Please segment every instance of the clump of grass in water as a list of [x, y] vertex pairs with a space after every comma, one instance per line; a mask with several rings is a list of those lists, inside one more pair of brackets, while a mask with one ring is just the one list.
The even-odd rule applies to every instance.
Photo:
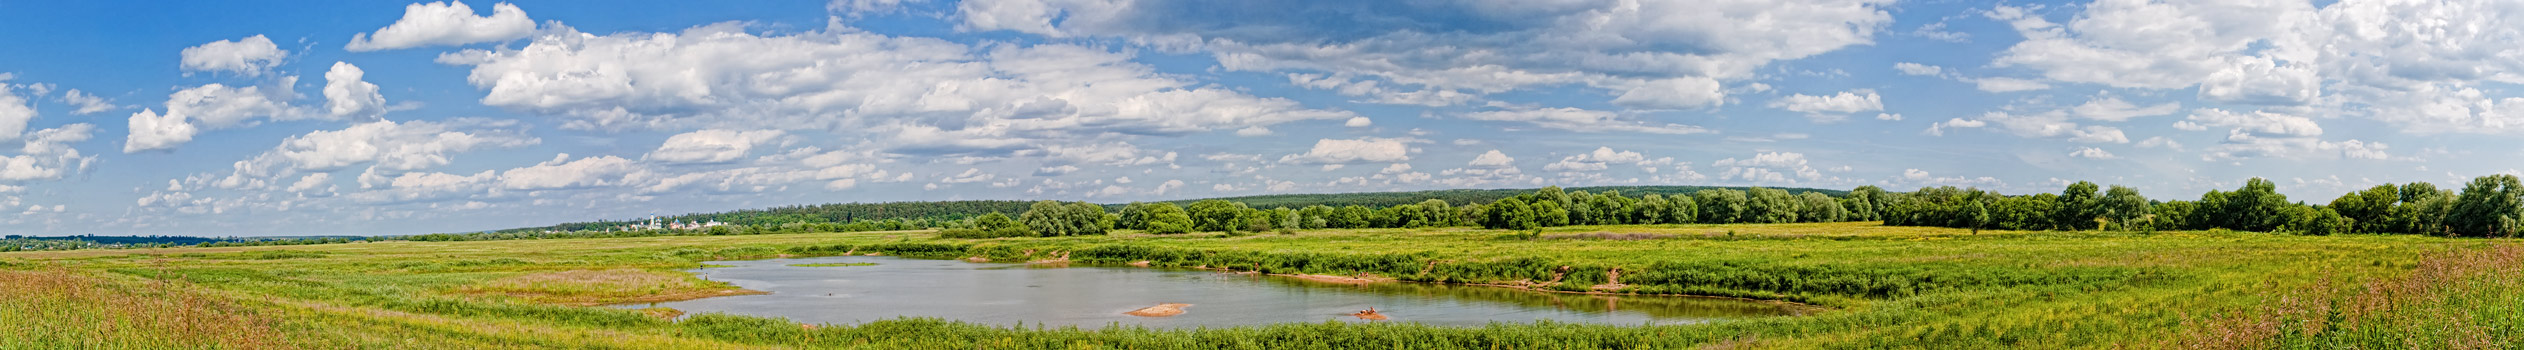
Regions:
[[793, 267], [844, 267], [867, 266], [879, 265], [877, 263], [857, 262], [852, 262], [850, 263], [823, 263], [801, 264], [792, 264], [786, 265]]

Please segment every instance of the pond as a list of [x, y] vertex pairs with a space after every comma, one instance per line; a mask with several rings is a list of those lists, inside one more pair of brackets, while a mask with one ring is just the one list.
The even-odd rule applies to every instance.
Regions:
[[[1495, 322], [1551, 321], [1632, 325], [1701, 323], [1722, 320], [1802, 314], [1806, 306], [1722, 298], [1670, 296], [1624, 296], [1545, 293], [1504, 288], [1410, 283], [1344, 284], [1310, 281], [1296, 278], [1188, 270], [1111, 267], [1036, 268], [1028, 265], [862, 256], [808, 258], [709, 262], [726, 266], [691, 270], [699, 276], [770, 294], [720, 297], [622, 307], [670, 307], [690, 314], [717, 313], [786, 318], [803, 323], [852, 324], [903, 317], [930, 317], [993, 325], [1101, 327], [1116, 324], [1161, 328], [1241, 326], [1291, 322], [1369, 322], [1350, 315], [1372, 307], [1393, 322], [1416, 322], [1436, 325], [1477, 326]], [[1192, 304], [1170, 317], [1143, 317], [1124, 314], [1162, 303]]]

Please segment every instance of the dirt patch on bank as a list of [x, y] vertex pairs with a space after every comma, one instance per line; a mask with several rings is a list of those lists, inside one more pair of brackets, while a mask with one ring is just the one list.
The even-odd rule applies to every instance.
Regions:
[[1348, 276], [1308, 274], [1272, 274], [1272, 276], [1279, 276], [1296, 278], [1311, 281], [1318, 282], [1342, 284], [1363, 284], [1397, 282], [1395, 279], [1362, 274], [1356, 277]]

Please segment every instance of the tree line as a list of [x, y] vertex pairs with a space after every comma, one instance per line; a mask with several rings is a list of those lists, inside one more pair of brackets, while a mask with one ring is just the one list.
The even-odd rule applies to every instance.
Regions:
[[1172, 202], [1130, 203], [1109, 214], [1102, 205], [1037, 201], [1015, 219], [996, 212], [948, 223], [942, 235], [967, 238], [1030, 236], [1100, 235], [1119, 228], [1153, 233], [1224, 232], [1231, 234], [1308, 229], [1397, 228], [1473, 226], [1517, 230], [1576, 225], [1786, 223], [1882, 220], [1887, 225], [1984, 229], [2080, 231], [2231, 230], [2303, 234], [2390, 233], [2477, 237], [2510, 237], [2524, 230], [2524, 186], [2515, 175], [2492, 175], [2476, 178], [2459, 191], [2438, 189], [2430, 183], [2388, 184], [2344, 195], [2324, 205], [2292, 202], [2269, 180], [2254, 177], [2233, 191], [2211, 190], [2196, 200], [2152, 200], [2133, 188], [2080, 181], [2069, 184], [2059, 193], [2011, 196], [1974, 188], [1930, 187], [1903, 194], [1865, 185], [1836, 196], [1819, 191], [1799, 193], [1769, 188], [1705, 188], [1685, 194], [1627, 196], [1616, 190], [1595, 193], [1549, 187], [1484, 203], [1453, 204], [1441, 198], [1381, 207], [1319, 204], [1265, 208], [1223, 199], [1199, 200], [1183, 206]]
[[2515, 175], [2478, 176], [2458, 191], [2438, 188], [2431, 183], [2385, 184], [2346, 194], [2327, 203], [2292, 202], [2267, 179], [2252, 178], [2233, 191], [2211, 190], [2196, 200], [2152, 200], [2127, 187], [2112, 186], [2098, 194], [2096, 184], [2082, 181], [2070, 184], [2060, 193], [2025, 196], [2006, 196], [1976, 189], [1926, 188], [1903, 195], [1865, 186], [1851, 192], [1852, 197], [1882, 198], [1877, 202], [1886, 203], [1884, 220], [1886, 225], [2023, 230], [2108, 230], [2131, 231], [2220, 229], [2321, 235], [2351, 233], [2408, 234], [2471, 237], [2511, 237], [2524, 230], [2524, 184]]

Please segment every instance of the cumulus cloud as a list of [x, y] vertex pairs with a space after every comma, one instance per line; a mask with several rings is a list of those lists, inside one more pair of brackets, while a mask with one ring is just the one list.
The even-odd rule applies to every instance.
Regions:
[[1663, 134], [1695, 134], [1712, 132], [1706, 129], [1696, 126], [1669, 123], [1660, 125], [1647, 122], [1627, 120], [1615, 112], [1564, 107], [1556, 108], [1541, 108], [1526, 106], [1499, 106], [1505, 109], [1467, 113], [1460, 116], [1464, 119], [1489, 121], [1522, 122], [1546, 128], [1580, 132], [1633, 132]]
[[1545, 166], [1544, 170], [1559, 172], [1583, 172], [1600, 171], [1608, 168], [1608, 164], [1639, 164], [1649, 161], [1643, 154], [1633, 151], [1619, 151], [1606, 147], [1601, 147], [1590, 152], [1569, 156], [1551, 164]]
[[153, 110], [144, 109], [128, 117], [129, 132], [123, 150], [126, 154], [154, 150], [169, 150], [181, 144], [189, 142], [199, 131], [197, 127], [186, 121], [183, 115], [171, 113], [160, 114]]
[[1897, 62], [1894, 67], [1901, 73], [1906, 75], [1929, 76], [1943, 76], [1944, 70], [1942, 67], [1909, 62]]
[[1411, 150], [1404, 140], [1392, 139], [1321, 139], [1308, 152], [1281, 157], [1280, 162], [1300, 163], [1341, 164], [1369, 162], [1399, 162], [1408, 161]]
[[1870, 89], [1858, 89], [1825, 96], [1796, 94], [1775, 100], [1770, 104], [1771, 107], [1796, 112], [1805, 113], [1809, 118], [1819, 122], [1830, 122], [1845, 119], [1847, 114], [1883, 110], [1880, 96]]
[[531, 166], [512, 169], [500, 173], [498, 181], [502, 188], [512, 190], [545, 190], [620, 185], [625, 183], [623, 177], [640, 169], [631, 160], [610, 156], [599, 156], [570, 160], [567, 153], [557, 155], [553, 160]]
[[363, 80], [365, 74], [363, 70], [346, 62], [336, 62], [324, 76], [327, 82], [322, 92], [326, 99], [326, 105], [331, 116], [335, 118], [374, 118], [384, 113], [386, 108], [384, 98], [376, 85]]
[[78, 89], [70, 89], [57, 99], [74, 107], [72, 114], [77, 115], [88, 115], [110, 111], [127, 107], [117, 106], [111, 101], [101, 97], [87, 93]]
[[1055, 37], [1112, 37], [1168, 48], [1197, 48], [1211, 53], [1227, 71], [1318, 72], [1375, 79], [1395, 88], [1485, 94], [1536, 86], [1579, 84], [1608, 92], [1624, 107], [1652, 109], [1694, 108], [1724, 103], [1717, 82], [1750, 79], [1754, 70], [1774, 61], [1800, 58], [1871, 42], [1876, 32], [1892, 21], [1882, 0], [1823, 0], [1767, 1], [1728, 0], [1718, 1], [1547, 2], [1419, 2], [1389, 6], [1349, 2], [1307, 2], [1225, 11], [1184, 1], [1095, 2], [1074, 1], [962, 2], [956, 10], [962, 29], [974, 31], [1012, 31]]
[[2049, 89], [2050, 85], [2038, 81], [2022, 79], [2001, 77], [1988, 77], [1984, 78], [1967, 79], [1967, 81], [1974, 83], [1976, 88], [1985, 92], [2000, 93], [2026, 91]]
[[369, 33], [359, 33], [345, 46], [346, 50], [356, 52], [399, 49], [427, 46], [453, 46], [486, 42], [500, 42], [523, 38], [535, 31], [535, 24], [521, 8], [504, 2], [493, 5], [491, 16], [476, 16], [473, 9], [460, 1], [447, 2], [415, 3], [406, 7], [404, 16], [388, 26]]
[[234, 164], [232, 172], [212, 184], [221, 188], [261, 188], [277, 184], [278, 179], [309, 172], [328, 172], [364, 165], [368, 166], [360, 180], [371, 185], [381, 183], [401, 174], [451, 164], [454, 155], [479, 149], [520, 147], [541, 142], [516, 131], [514, 122], [476, 120], [441, 122], [418, 121], [400, 122], [381, 120], [352, 125], [339, 130], [320, 130], [286, 138], [272, 149]]
[[29, 103], [29, 99], [16, 94], [14, 85], [4, 83], [7, 75], [0, 75], [0, 140], [8, 140], [18, 138], [25, 132], [29, 122], [37, 116], [37, 112]]
[[2085, 7], [2066, 24], [2048, 22], [2034, 9], [1999, 5], [1986, 13], [1989, 17], [2010, 23], [2028, 39], [2011, 47], [1991, 63], [1995, 66], [2029, 68], [2054, 81], [2091, 83], [2124, 88], [2165, 90], [2195, 88], [2198, 100], [2236, 105], [2255, 105], [2296, 109], [2329, 107], [2344, 115], [2362, 116], [2396, 124], [2406, 131], [2500, 133], [2517, 131], [2524, 122], [2496, 99], [2480, 96], [2477, 88], [2486, 84], [2511, 84], [2524, 79], [2524, 61], [2513, 59], [2512, 39], [2524, 34], [2514, 19], [2524, 16], [2524, 8], [2492, 0], [2409, 1], [2338, 1], [2319, 6], [2301, 1], [2186, 2], [2100, 1]]
[[1345, 120], [1358, 116], [1345, 111], [1311, 109], [1287, 99], [1261, 98], [1175, 76], [1159, 74], [1127, 53], [1066, 44], [972, 46], [938, 39], [886, 36], [844, 27], [786, 35], [760, 35], [746, 32], [742, 24], [730, 23], [691, 28], [680, 33], [630, 33], [591, 35], [556, 27], [521, 48], [475, 49], [440, 56], [439, 62], [473, 67], [467, 81], [490, 92], [480, 100], [487, 105], [564, 119], [564, 128], [595, 129], [647, 128], [668, 129], [722, 125], [774, 125], [793, 130], [854, 130], [901, 154], [1003, 156], [1049, 144], [1101, 141], [1124, 135], [1179, 135], [1218, 130], [1237, 130], [1305, 120]]
[[2081, 147], [2076, 150], [2068, 154], [2073, 157], [2095, 159], [2114, 159], [2119, 158], [2115, 155], [2102, 149], [2093, 147]]
[[1993, 177], [1984, 176], [1978, 177], [1969, 177], [1959, 176], [1943, 177], [1935, 176], [1927, 171], [1913, 168], [1907, 169], [1896, 179], [1903, 183], [1915, 184], [1922, 186], [1967, 186], [1971, 187], [1988, 186], [1992, 187], [2005, 186], [2004, 182]]
[[2122, 130], [2114, 127], [2095, 125], [2083, 125], [2070, 121], [2066, 111], [2054, 111], [2026, 114], [1991, 111], [1973, 119], [1955, 118], [1932, 125], [1927, 132], [1932, 135], [1942, 135], [1946, 130], [1962, 128], [1980, 128], [1995, 124], [1997, 129], [2020, 137], [2035, 138], [2060, 138], [2075, 142], [2090, 143], [2129, 143], [2128, 138]]
[[134, 131], [127, 135], [125, 153], [155, 150], [170, 150], [191, 140], [193, 136], [205, 129], [218, 129], [251, 126], [265, 120], [279, 121], [313, 119], [332, 119], [333, 115], [286, 103], [295, 96], [290, 90], [295, 81], [295, 77], [284, 77], [274, 86], [231, 86], [215, 83], [180, 90], [171, 94], [166, 104], [167, 112], [162, 115], [148, 109], [132, 115], [128, 120]]
[[2125, 121], [2133, 118], [2159, 116], [2173, 114], [2179, 110], [2180, 104], [2176, 102], [2170, 102], [2149, 106], [2140, 106], [2123, 100], [2114, 96], [2099, 96], [2085, 103], [2070, 109], [2075, 116], [2082, 118], [2113, 122]]
[[1512, 167], [1513, 158], [1506, 155], [1499, 151], [1494, 149], [1479, 155], [1474, 159], [1468, 163], [1468, 166], [1479, 168], [1501, 168]]
[[658, 148], [647, 155], [646, 159], [674, 163], [716, 163], [732, 161], [744, 157], [755, 147], [772, 141], [784, 135], [784, 132], [777, 130], [765, 130], [743, 131], [720, 129], [707, 129], [674, 135], [670, 137]]
[[186, 72], [214, 72], [223, 71], [247, 77], [261, 76], [282, 63], [288, 55], [287, 51], [281, 49], [273, 42], [261, 34], [236, 40], [221, 40], [183, 49], [181, 53], [181, 68]]
[[1706, 77], [1682, 77], [1656, 80], [1643, 81], [1621, 93], [1611, 102], [1617, 105], [1636, 108], [1667, 109], [1679, 109], [1705, 107], [1713, 107], [1724, 103], [1726, 96], [1721, 84], [1717, 80]]

